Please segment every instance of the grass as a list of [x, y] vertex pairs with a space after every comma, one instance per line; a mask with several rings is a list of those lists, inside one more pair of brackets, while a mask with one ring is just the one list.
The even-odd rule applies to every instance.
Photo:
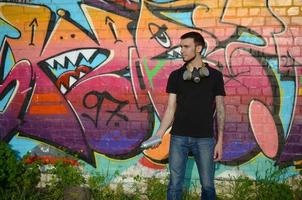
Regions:
[[[50, 179], [46, 182], [42, 188], [37, 187], [42, 173], [40, 169], [44, 167], [42, 163], [33, 163], [29, 165], [25, 164], [22, 160], [17, 159], [16, 152], [13, 152], [5, 143], [0, 143], [0, 157], [5, 158], [0, 160], [0, 195], [2, 200], [26, 200], [53, 200], [70, 199], [74, 200], [81, 199], [106, 200], [162, 200], [166, 199], [166, 193], [168, 182], [167, 178], [158, 178], [154, 177], [148, 178], [137, 176], [133, 177], [131, 184], [124, 182], [116, 183], [114, 188], [111, 181], [113, 177], [109, 177], [108, 173], [104, 174], [96, 173], [85, 176], [81, 166], [73, 166], [68, 163], [60, 162], [55, 164], [44, 173], [50, 174]], [[263, 200], [302, 200], [302, 179], [293, 179], [291, 184], [283, 179], [286, 169], [270, 169], [265, 172], [265, 177], [261, 177], [256, 173], [256, 180], [252, 180], [247, 177], [240, 176], [236, 178], [231, 178], [222, 182], [220, 186], [223, 190], [217, 192], [217, 200], [252, 200], [256, 199]], [[194, 184], [192, 190], [184, 190], [183, 200], [196, 200], [200, 198], [199, 193], [200, 189]], [[129, 185], [131, 186], [129, 191]]]

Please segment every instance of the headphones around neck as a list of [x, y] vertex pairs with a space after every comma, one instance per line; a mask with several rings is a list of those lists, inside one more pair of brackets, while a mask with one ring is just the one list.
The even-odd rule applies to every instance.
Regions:
[[191, 80], [196, 83], [199, 83], [202, 77], [203, 78], [208, 77], [209, 75], [209, 69], [208, 71], [207, 67], [203, 66], [198, 69], [195, 67], [194, 67], [192, 72], [190, 72], [187, 68], [183, 74], [183, 80]]

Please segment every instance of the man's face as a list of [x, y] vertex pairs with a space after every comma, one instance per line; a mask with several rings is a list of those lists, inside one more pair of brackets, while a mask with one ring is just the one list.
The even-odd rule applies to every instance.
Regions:
[[187, 39], [182, 39], [180, 43], [181, 49], [181, 54], [184, 62], [187, 62], [193, 59], [194, 59], [194, 58], [198, 52], [198, 50], [200, 48], [196, 48], [200, 46], [196, 46], [193, 38], [185, 38]]

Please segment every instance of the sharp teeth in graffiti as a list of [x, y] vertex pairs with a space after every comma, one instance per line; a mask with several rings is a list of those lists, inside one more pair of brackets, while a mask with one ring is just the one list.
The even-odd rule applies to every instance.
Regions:
[[[74, 65], [76, 65], [77, 60], [79, 55], [79, 52], [77, 51], [73, 52], [70, 52], [65, 54], [65, 58], [66, 58]], [[64, 60], [63, 65], [65, 63], [65, 59]]]
[[81, 71], [79, 75], [79, 78], [81, 78], [87, 74]]
[[180, 54], [181, 48], [179, 47], [175, 48], [174, 48], [166, 53], [168, 54], [168, 55], [174, 58], [178, 58], [181, 57], [181, 52]]
[[65, 85], [61, 84], [60, 89], [61, 93], [64, 94], [68, 91], [67, 90], [64, 86]]
[[173, 57], [174, 56], [173, 51], [171, 51], [167, 52], [168, 55]]
[[181, 54], [181, 47], [178, 47], [173, 50], [178, 53], [180, 56]]
[[69, 87], [71, 87], [77, 80], [75, 77], [71, 76], [69, 78]]
[[50, 67], [54, 68], [54, 59], [52, 58], [45, 61], [46, 62], [47, 62]]
[[177, 51], [173, 51], [174, 58], [175, 57], [179, 57], [180, 55]]
[[98, 50], [95, 49], [86, 49], [82, 50], [79, 50], [82, 55], [84, 56], [87, 61], [89, 61], [89, 60], [93, 54]]
[[54, 62], [56, 62], [60, 64], [62, 66], [64, 66], [65, 58], [66, 57], [64, 53], [63, 55], [58, 56], [54, 58]]
[[56, 56], [54, 57], [46, 60], [45, 62], [46, 62], [53, 68], [55, 68], [56, 65], [55, 64], [57, 63], [61, 65], [63, 67], [65, 67], [65, 63], [68, 63], [64, 60], [68, 59], [69, 60], [71, 64], [76, 65], [77, 62], [80, 56], [80, 54], [87, 60], [85, 61], [89, 61], [89, 60], [94, 54], [97, 50], [98, 49], [83, 49], [79, 50], [76, 50], [61, 54], [62, 55]]

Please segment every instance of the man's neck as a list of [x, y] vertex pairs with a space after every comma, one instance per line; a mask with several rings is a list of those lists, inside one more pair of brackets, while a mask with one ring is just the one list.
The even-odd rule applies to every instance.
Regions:
[[187, 62], [187, 67], [191, 72], [195, 66], [195, 68], [199, 68], [203, 66], [204, 66], [204, 64], [200, 56], [196, 56], [194, 60], [193, 60], [188, 63]]

